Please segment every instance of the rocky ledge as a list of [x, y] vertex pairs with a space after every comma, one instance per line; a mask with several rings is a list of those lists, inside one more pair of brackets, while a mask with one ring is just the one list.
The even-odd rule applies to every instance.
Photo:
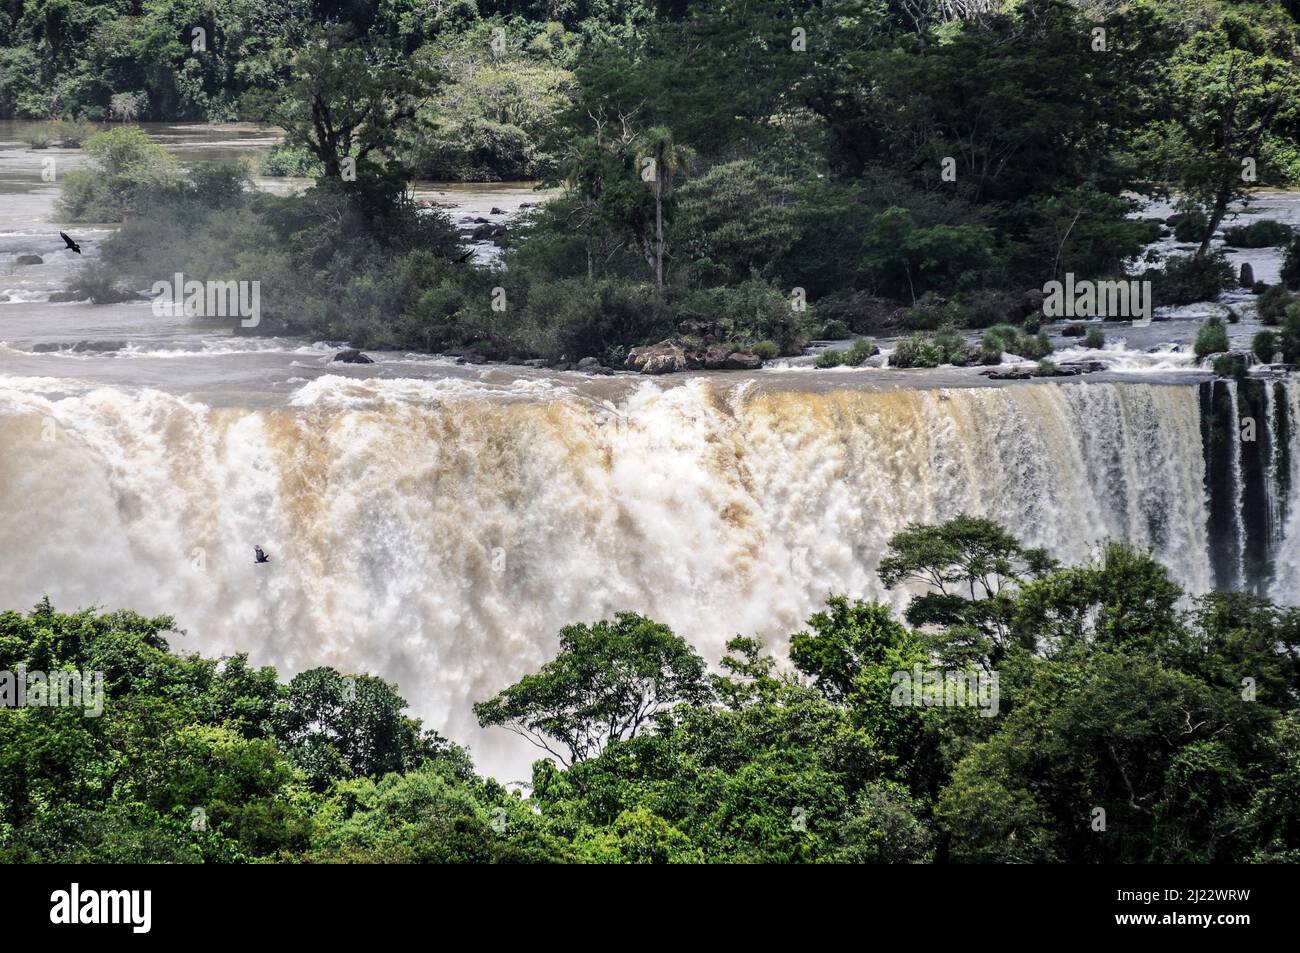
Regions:
[[764, 363], [757, 355], [736, 351], [724, 345], [713, 345], [705, 347], [693, 347], [679, 340], [669, 339], [655, 344], [634, 348], [630, 351], [624, 365], [627, 369], [653, 375], [693, 370], [757, 370]]

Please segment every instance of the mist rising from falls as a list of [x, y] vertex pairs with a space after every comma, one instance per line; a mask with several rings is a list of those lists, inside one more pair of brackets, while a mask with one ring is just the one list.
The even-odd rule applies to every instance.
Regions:
[[[480, 733], [469, 708], [548, 659], [561, 626], [633, 608], [670, 624], [715, 662], [726, 640], [737, 633], [762, 635], [778, 649], [831, 592], [883, 597], [874, 569], [889, 536], [911, 521], [938, 521], [963, 511], [989, 516], [1063, 560], [1084, 560], [1107, 537], [1151, 546], [1181, 584], [1198, 593], [1215, 585], [1201, 395], [1195, 386], [1093, 383], [938, 391], [774, 393], [698, 380], [670, 388], [644, 383], [614, 413], [578, 396], [496, 400], [420, 382], [321, 378], [303, 387], [291, 406], [272, 410], [214, 409], [157, 391], [93, 390], [69, 396], [0, 382], [0, 607], [28, 607], [46, 593], [62, 609], [93, 604], [173, 615], [189, 635], [173, 647], [212, 654], [242, 650], [288, 674], [320, 664], [394, 680], [426, 723], [471, 746], [481, 767], [505, 779], [526, 777], [533, 751], [504, 732]], [[1277, 585], [1293, 592], [1300, 570], [1277, 529]], [[1282, 463], [1271, 448], [1267, 464], [1290, 472], [1297, 454]], [[254, 543], [271, 553], [270, 565], [254, 565]]]

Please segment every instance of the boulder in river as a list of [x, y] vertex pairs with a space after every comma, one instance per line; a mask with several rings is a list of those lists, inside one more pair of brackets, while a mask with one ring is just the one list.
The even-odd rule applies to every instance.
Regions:
[[669, 339], [655, 344], [632, 348], [625, 362], [627, 368], [645, 374], [660, 374], [671, 373], [690, 369], [688, 350], [682, 342]]
[[1068, 376], [1098, 372], [1107, 369], [1104, 362], [1092, 360], [1062, 362], [1058, 367], [1058, 372]]
[[16, 257], [15, 264], [21, 266], [37, 265], [44, 264], [44, 260], [41, 256], [33, 254], [21, 254]]
[[1242, 288], [1252, 288], [1255, 282], [1253, 268], [1249, 262], [1242, 262], [1239, 274], [1239, 283]]
[[370, 364], [374, 363], [373, 359], [368, 356], [358, 349], [346, 349], [339, 352], [333, 357], [332, 361], [337, 362], [353, 364]]
[[762, 360], [757, 355], [736, 351], [727, 345], [712, 345], [703, 349], [689, 347], [680, 340], [668, 339], [657, 344], [634, 348], [629, 353], [625, 366], [644, 374], [659, 374], [698, 369], [717, 370], [756, 370], [762, 366]]
[[40, 342], [33, 345], [31, 350], [35, 353], [67, 352], [78, 353], [105, 353], [123, 350], [126, 346], [126, 342], [121, 340], [83, 340], [75, 342]]
[[762, 366], [762, 360], [757, 355], [736, 351], [725, 345], [715, 345], [707, 348], [704, 352], [701, 361], [704, 368], [715, 370], [756, 370]]

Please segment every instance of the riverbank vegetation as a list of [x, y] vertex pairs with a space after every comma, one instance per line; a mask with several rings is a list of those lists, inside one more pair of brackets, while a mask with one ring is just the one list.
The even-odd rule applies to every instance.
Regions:
[[[474, 351], [485, 356], [621, 362], [630, 347], [674, 337], [692, 345], [797, 353], [810, 338], [914, 331], [930, 350], [940, 328], [968, 336], [1039, 312], [1037, 288], [1068, 273], [1091, 279], [1153, 277], [1157, 305], [1212, 298], [1234, 280], [1212, 242], [1252, 187], [1300, 184], [1300, 29], [1293, 4], [1172, 0], [1024, 0], [957, 17], [951, 4], [860, 2], [774, 4], [630, 0], [612, 4], [392, 3], [340, 12], [231, 4], [215, 15], [150, 4], [136, 16], [109, 15], [92, 31], [75, 17], [43, 19], [22, 3], [0, 32], [0, 57], [21, 68], [0, 105], [5, 113], [107, 120], [129, 92], [139, 119], [252, 119], [280, 124], [288, 140], [267, 162], [272, 170], [319, 173], [314, 192], [283, 202], [241, 199], [190, 218], [192, 245], [249, 263], [269, 233], [281, 237], [263, 283], [269, 325], [370, 347]], [[536, 175], [560, 194], [507, 229], [503, 267], [454, 266], [459, 254], [440, 240], [416, 248], [380, 232], [341, 232], [323, 209], [347, 202], [356, 222], [408, 216], [410, 200], [397, 185], [414, 175], [483, 179]], [[1192, 250], [1152, 270], [1147, 249], [1166, 224], [1137, 218], [1134, 193], [1179, 197], [1176, 229]], [[162, 246], [138, 228], [109, 243], [118, 259], [150, 260]], [[1234, 242], [1287, 241], [1258, 226], [1232, 233]], [[199, 278], [213, 263], [196, 252], [180, 269]], [[157, 199], [136, 211], [151, 222], [173, 214]], [[423, 210], [431, 231], [448, 231], [435, 210]], [[202, 26], [205, 49], [182, 42]]]
[[[529, 786], [511, 789], [476, 773], [468, 752], [407, 716], [395, 685], [321, 667], [286, 680], [238, 655], [215, 660], [188, 653], [172, 620], [119, 612], [58, 612], [46, 601], [27, 614], [0, 613], [0, 670], [104, 672], [104, 713], [27, 705], [0, 712], [0, 860], [60, 862], [836, 862], [1293, 863], [1300, 859], [1300, 614], [1246, 593], [1213, 593], [1185, 604], [1163, 568], [1144, 553], [1113, 543], [1088, 564], [1064, 567], [985, 520], [962, 516], [940, 526], [912, 526], [892, 538], [878, 571], [889, 587], [921, 583], [900, 617], [886, 605], [834, 596], [776, 654], [750, 635], [735, 635], [714, 671], [671, 629], [633, 612], [564, 628], [553, 661], [474, 707], [482, 725], [513, 730], [540, 746]], [[969, 693], [921, 693], [930, 672], [983, 687]]]

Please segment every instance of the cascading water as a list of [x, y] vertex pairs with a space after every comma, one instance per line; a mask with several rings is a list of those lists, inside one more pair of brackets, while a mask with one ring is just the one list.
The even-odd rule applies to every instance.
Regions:
[[[885, 597], [874, 571], [888, 538], [910, 521], [938, 521], [964, 511], [991, 517], [1067, 562], [1083, 560], [1107, 537], [1151, 547], [1188, 591], [1274, 579], [1275, 598], [1297, 591], [1297, 510], [1285, 503], [1299, 455], [1291, 450], [1296, 390], [1282, 385], [1239, 400], [1240, 384], [1074, 383], [936, 390], [802, 392], [698, 380], [672, 387], [643, 382], [613, 411], [570, 392], [525, 386], [494, 396], [468, 391], [463, 381], [363, 380], [325, 375], [303, 386], [288, 406], [262, 410], [215, 408], [152, 389], [82, 388], [54, 380], [0, 379], [0, 607], [26, 607], [47, 593], [61, 608], [97, 604], [173, 615], [188, 634], [176, 647], [214, 653], [243, 651], [288, 673], [317, 665], [374, 672], [394, 681], [427, 723], [472, 746], [480, 766], [505, 778], [522, 777], [531, 754], [505, 732], [479, 733], [469, 708], [549, 658], [560, 626], [635, 608], [675, 627], [713, 661], [734, 633], [761, 635], [777, 648], [831, 592]], [[1255, 447], [1235, 440], [1241, 408], [1257, 410], [1263, 436]], [[273, 562], [255, 566], [252, 545], [265, 546]]]
[[1287, 539], [1297, 538], [1287, 530], [1294, 455], [1291, 448], [1294, 392], [1285, 380], [1250, 378], [1238, 380], [1214, 380], [1200, 384], [1202, 444], [1205, 461], [1213, 586], [1223, 589], [1242, 588], [1289, 603], [1296, 588], [1279, 577], [1279, 562], [1288, 562]]

